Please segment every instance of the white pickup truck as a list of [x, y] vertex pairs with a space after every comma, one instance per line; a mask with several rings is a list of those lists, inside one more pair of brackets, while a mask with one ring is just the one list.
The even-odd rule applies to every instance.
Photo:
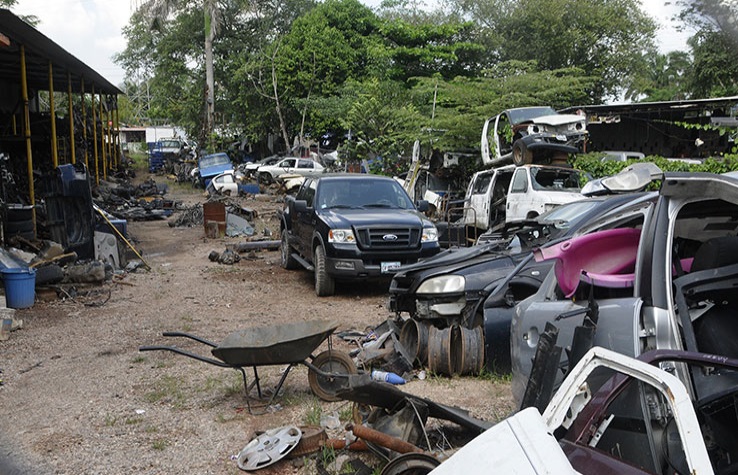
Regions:
[[586, 198], [580, 193], [581, 171], [566, 167], [531, 165], [516, 166], [511, 165], [477, 172], [469, 183], [465, 196], [463, 223], [468, 228], [475, 228], [483, 232], [499, 225], [533, 218], [550, 210], [559, 205]]

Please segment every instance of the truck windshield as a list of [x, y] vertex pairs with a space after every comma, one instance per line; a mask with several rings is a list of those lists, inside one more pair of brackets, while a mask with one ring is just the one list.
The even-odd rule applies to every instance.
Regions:
[[576, 192], [580, 192], [581, 173], [576, 170], [552, 168], [531, 168], [532, 185], [535, 190]]
[[341, 181], [337, 180], [324, 182], [320, 189], [320, 194], [317, 205], [321, 208], [352, 208], [381, 207], [407, 209], [412, 209], [413, 205], [407, 194], [397, 182], [384, 180]]
[[230, 163], [230, 160], [227, 154], [223, 153], [218, 153], [220, 154], [208, 155], [200, 159], [199, 164], [199, 168], [204, 168], [222, 165]]
[[512, 124], [516, 124], [533, 119], [533, 118], [558, 114], [555, 110], [550, 107], [530, 107], [532, 108], [513, 109], [508, 111], [509, 116]]

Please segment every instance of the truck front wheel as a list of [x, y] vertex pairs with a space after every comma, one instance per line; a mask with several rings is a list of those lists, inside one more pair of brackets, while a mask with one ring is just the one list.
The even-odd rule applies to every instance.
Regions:
[[332, 296], [335, 291], [335, 281], [327, 272], [325, 250], [320, 244], [315, 249], [314, 253], [315, 281], [315, 287], [316, 295], [320, 297], [325, 296]]
[[521, 140], [517, 140], [513, 145], [513, 162], [516, 166], [520, 166], [532, 163], [532, 153], [527, 147], [525, 143]]

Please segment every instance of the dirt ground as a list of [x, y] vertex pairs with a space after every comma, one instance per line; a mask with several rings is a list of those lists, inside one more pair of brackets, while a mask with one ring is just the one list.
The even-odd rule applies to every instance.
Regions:
[[[310, 272], [282, 270], [277, 250], [246, 253], [234, 266], [210, 262], [207, 254], [247, 240], [243, 237], [207, 239], [203, 227], [170, 227], [167, 221], [128, 222], [129, 233], [151, 269], [115, 276], [111, 282], [75, 299], [39, 301], [30, 309], [18, 310], [15, 317], [23, 320], [23, 329], [12, 332], [9, 340], [0, 342], [0, 449], [0, 474], [242, 474], [234, 457], [258, 432], [289, 424], [304, 425], [317, 423], [321, 415], [338, 414], [343, 424], [351, 417], [351, 402], [324, 403], [309, 391], [307, 370], [301, 365], [291, 371], [270, 413], [249, 415], [240, 373], [168, 352], [138, 352], [139, 345], [178, 343], [179, 347], [210, 357], [208, 347], [189, 340], [161, 337], [163, 331], [183, 331], [217, 342], [235, 330], [320, 318], [337, 321], [339, 331], [373, 328], [388, 318], [386, 285], [338, 285], [336, 297], [316, 298]], [[509, 383], [497, 378], [472, 377], [460, 378], [431, 377], [401, 386], [402, 390], [442, 403], [468, 409], [473, 416], [492, 422], [504, 417], [512, 410]], [[282, 205], [279, 195], [240, 198], [241, 204], [259, 212], [254, 224], [258, 234], [271, 229], [271, 239], [278, 239], [277, 211]], [[311, 457], [279, 462], [257, 472], [265, 474], [289, 473], [302, 474], [318, 473], [315, 463], [333, 455], [320, 452]], [[171, 183], [168, 197], [189, 205], [206, 201], [200, 193]], [[284, 367], [261, 366], [262, 387], [274, 387]], [[383, 464], [370, 453], [362, 457], [379, 473]], [[333, 337], [333, 346], [350, 351], [349, 343]], [[448, 426], [432, 419], [427, 424], [432, 428]], [[330, 435], [344, 436], [340, 428]], [[165, 177], [156, 176], [156, 182], [166, 182]]]

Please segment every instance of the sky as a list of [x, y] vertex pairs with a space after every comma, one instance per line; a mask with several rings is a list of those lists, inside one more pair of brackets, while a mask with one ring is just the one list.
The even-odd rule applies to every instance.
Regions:
[[[114, 85], [121, 85], [126, 73], [112, 61], [113, 55], [124, 50], [126, 45], [122, 30], [139, 0], [19, 0], [13, 10], [15, 14], [37, 16], [40, 21], [37, 29], [71, 54], [94, 69]], [[657, 0], [643, 0], [643, 10], [659, 22], [660, 27], [657, 39], [662, 53], [677, 50], [686, 50], [686, 40], [690, 34], [678, 32], [670, 20], [676, 10], [670, 3]], [[368, 0], [362, 3], [377, 5], [377, 0]]]

